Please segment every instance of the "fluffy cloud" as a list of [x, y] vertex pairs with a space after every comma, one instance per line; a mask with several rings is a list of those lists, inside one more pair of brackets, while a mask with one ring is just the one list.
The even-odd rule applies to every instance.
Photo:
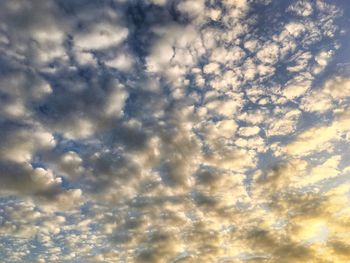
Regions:
[[11, 262], [176, 262], [180, 261], [191, 262], [347, 262], [349, 258], [348, 248], [349, 142], [350, 138], [349, 97], [349, 77], [345, 74], [334, 75], [332, 68], [343, 51], [344, 29], [341, 6], [323, 1], [289, 1], [285, 3], [265, 0], [195, 1], [188, 0], [104, 1], [25, 1], [4, 1], [0, 15], [3, 19], [0, 29], [1, 74], [0, 91], [0, 256]]

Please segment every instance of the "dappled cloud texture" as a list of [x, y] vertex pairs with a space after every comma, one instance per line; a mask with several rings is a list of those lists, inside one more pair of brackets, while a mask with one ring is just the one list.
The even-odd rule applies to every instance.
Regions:
[[350, 262], [350, 53], [349, 44], [350, 8], [347, 0], [221, 0], [1, 0], [0, 16], [0, 262], [153, 262], [236, 262], [317, 263]]

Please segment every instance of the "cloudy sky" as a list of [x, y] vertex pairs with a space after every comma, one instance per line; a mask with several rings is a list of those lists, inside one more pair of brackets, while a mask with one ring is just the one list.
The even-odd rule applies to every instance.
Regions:
[[7, 263], [114, 262], [186, 263], [207, 262], [332, 263], [350, 262], [350, 8], [348, 0], [74, 0], [1, 0], [0, 17], [0, 261]]

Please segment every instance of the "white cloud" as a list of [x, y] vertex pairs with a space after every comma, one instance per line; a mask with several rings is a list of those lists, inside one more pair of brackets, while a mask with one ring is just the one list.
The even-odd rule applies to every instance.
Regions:
[[83, 160], [81, 158], [77, 153], [72, 151], [69, 151], [65, 153], [59, 158], [58, 171], [62, 173], [69, 178], [74, 178], [79, 176], [83, 173], [84, 169], [82, 165]]
[[297, 15], [305, 17], [310, 16], [313, 12], [313, 10], [312, 3], [306, 0], [299, 0], [288, 7], [288, 11], [289, 11], [296, 14]]
[[235, 96], [232, 98], [236, 98], [236, 101], [234, 102], [228, 99], [229, 100], [220, 101], [222, 100], [215, 100], [210, 102], [206, 104], [206, 108], [214, 113], [216, 113], [222, 115], [226, 117], [231, 118], [236, 111], [241, 107], [240, 102], [241, 104], [241, 100], [239, 96]]
[[333, 151], [334, 147], [333, 142], [340, 140], [342, 133], [347, 131], [349, 128], [347, 124], [348, 120], [348, 116], [345, 114], [341, 114], [334, 122], [329, 125], [314, 127], [308, 129], [299, 134], [295, 141], [288, 144], [286, 148], [289, 154], [297, 156], [303, 156], [312, 154], [316, 152], [329, 151]]
[[2, 146], [0, 152], [0, 156], [2, 160], [12, 161], [17, 162], [23, 162], [30, 161], [33, 155], [38, 151], [49, 149], [55, 146], [55, 141], [53, 135], [47, 131], [40, 127], [19, 127], [7, 125], [3, 122], [1, 135], [3, 139]]
[[76, 33], [74, 37], [74, 41], [76, 46], [84, 50], [94, 50], [103, 49], [119, 45], [123, 41], [125, 40], [128, 35], [128, 31], [126, 28], [117, 26], [118, 25], [112, 25], [108, 23], [101, 23], [99, 24], [95, 24], [89, 28], [88, 28], [82, 32]]
[[332, 110], [336, 107], [337, 103], [342, 103], [346, 98], [350, 96], [350, 87], [348, 79], [339, 77], [334, 78], [329, 80], [320, 88], [314, 90], [305, 96], [304, 97], [301, 104], [304, 110], [311, 112], [315, 112], [324, 113], [328, 111]]
[[299, 97], [304, 95], [310, 87], [312, 82], [312, 78], [307, 74], [301, 74], [299, 75], [298, 75], [288, 82], [283, 90], [283, 95], [288, 99], [292, 100]]
[[279, 57], [279, 48], [277, 44], [273, 43], [266, 43], [257, 53], [256, 55], [259, 60], [264, 63], [269, 64], [273, 64], [277, 62]]
[[259, 133], [260, 129], [259, 127], [255, 126], [249, 126], [245, 127], [240, 127], [238, 132], [239, 132], [240, 135], [247, 137], [251, 136], [256, 135]]
[[204, 0], [193, 1], [187, 0], [182, 0], [177, 6], [177, 8], [181, 13], [191, 17], [196, 17], [200, 15], [204, 12], [205, 7], [204, 2]]
[[[0, 89], [0, 187], [2, 191], [0, 209], [1, 256], [11, 261], [66, 262], [192, 261], [199, 262], [253, 261], [290, 262], [324, 261], [345, 262], [349, 255], [341, 249], [348, 246], [347, 223], [349, 217], [347, 176], [349, 168], [347, 155], [350, 136], [349, 113], [349, 80], [345, 77], [333, 77], [325, 68], [336, 60], [339, 9], [322, 1], [292, 1], [288, 9], [289, 15], [280, 19], [280, 11], [286, 11], [286, 4], [270, 1], [226, 0], [219, 5], [214, 1], [94, 1], [29, 1], [4, 1], [4, 21], [0, 28], [0, 51], [3, 55]], [[256, 12], [262, 5], [266, 16]]]
[[266, 131], [268, 136], [272, 136], [287, 135], [292, 133], [296, 131], [296, 127], [301, 113], [299, 110], [281, 110], [280, 113], [277, 109], [276, 112], [276, 117], [272, 119], [271, 120], [268, 126]]
[[127, 54], [119, 54], [121, 55], [117, 55], [114, 59], [106, 61], [106, 65], [110, 67], [116, 68], [123, 71], [131, 70], [132, 67], [134, 63], [133, 58], [131, 55]]
[[218, 74], [220, 71], [220, 65], [217, 63], [208, 63], [210, 64], [205, 65], [203, 69], [203, 72], [206, 74], [212, 74], [214, 73]]

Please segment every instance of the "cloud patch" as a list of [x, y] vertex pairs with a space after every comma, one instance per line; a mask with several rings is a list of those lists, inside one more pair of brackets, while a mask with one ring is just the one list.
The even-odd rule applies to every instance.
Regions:
[[0, 256], [12, 262], [200, 262], [347, 262], [349, 258], [348, 248], [349, 190], [349, 76], [332, 70], [344, 51], [344, 16], [341, 5], [324, 1], [221, 1], [114, 1], [23, 1], [4, 1], [0, 15], [4, 18], [0, 27], [0, 247]]

